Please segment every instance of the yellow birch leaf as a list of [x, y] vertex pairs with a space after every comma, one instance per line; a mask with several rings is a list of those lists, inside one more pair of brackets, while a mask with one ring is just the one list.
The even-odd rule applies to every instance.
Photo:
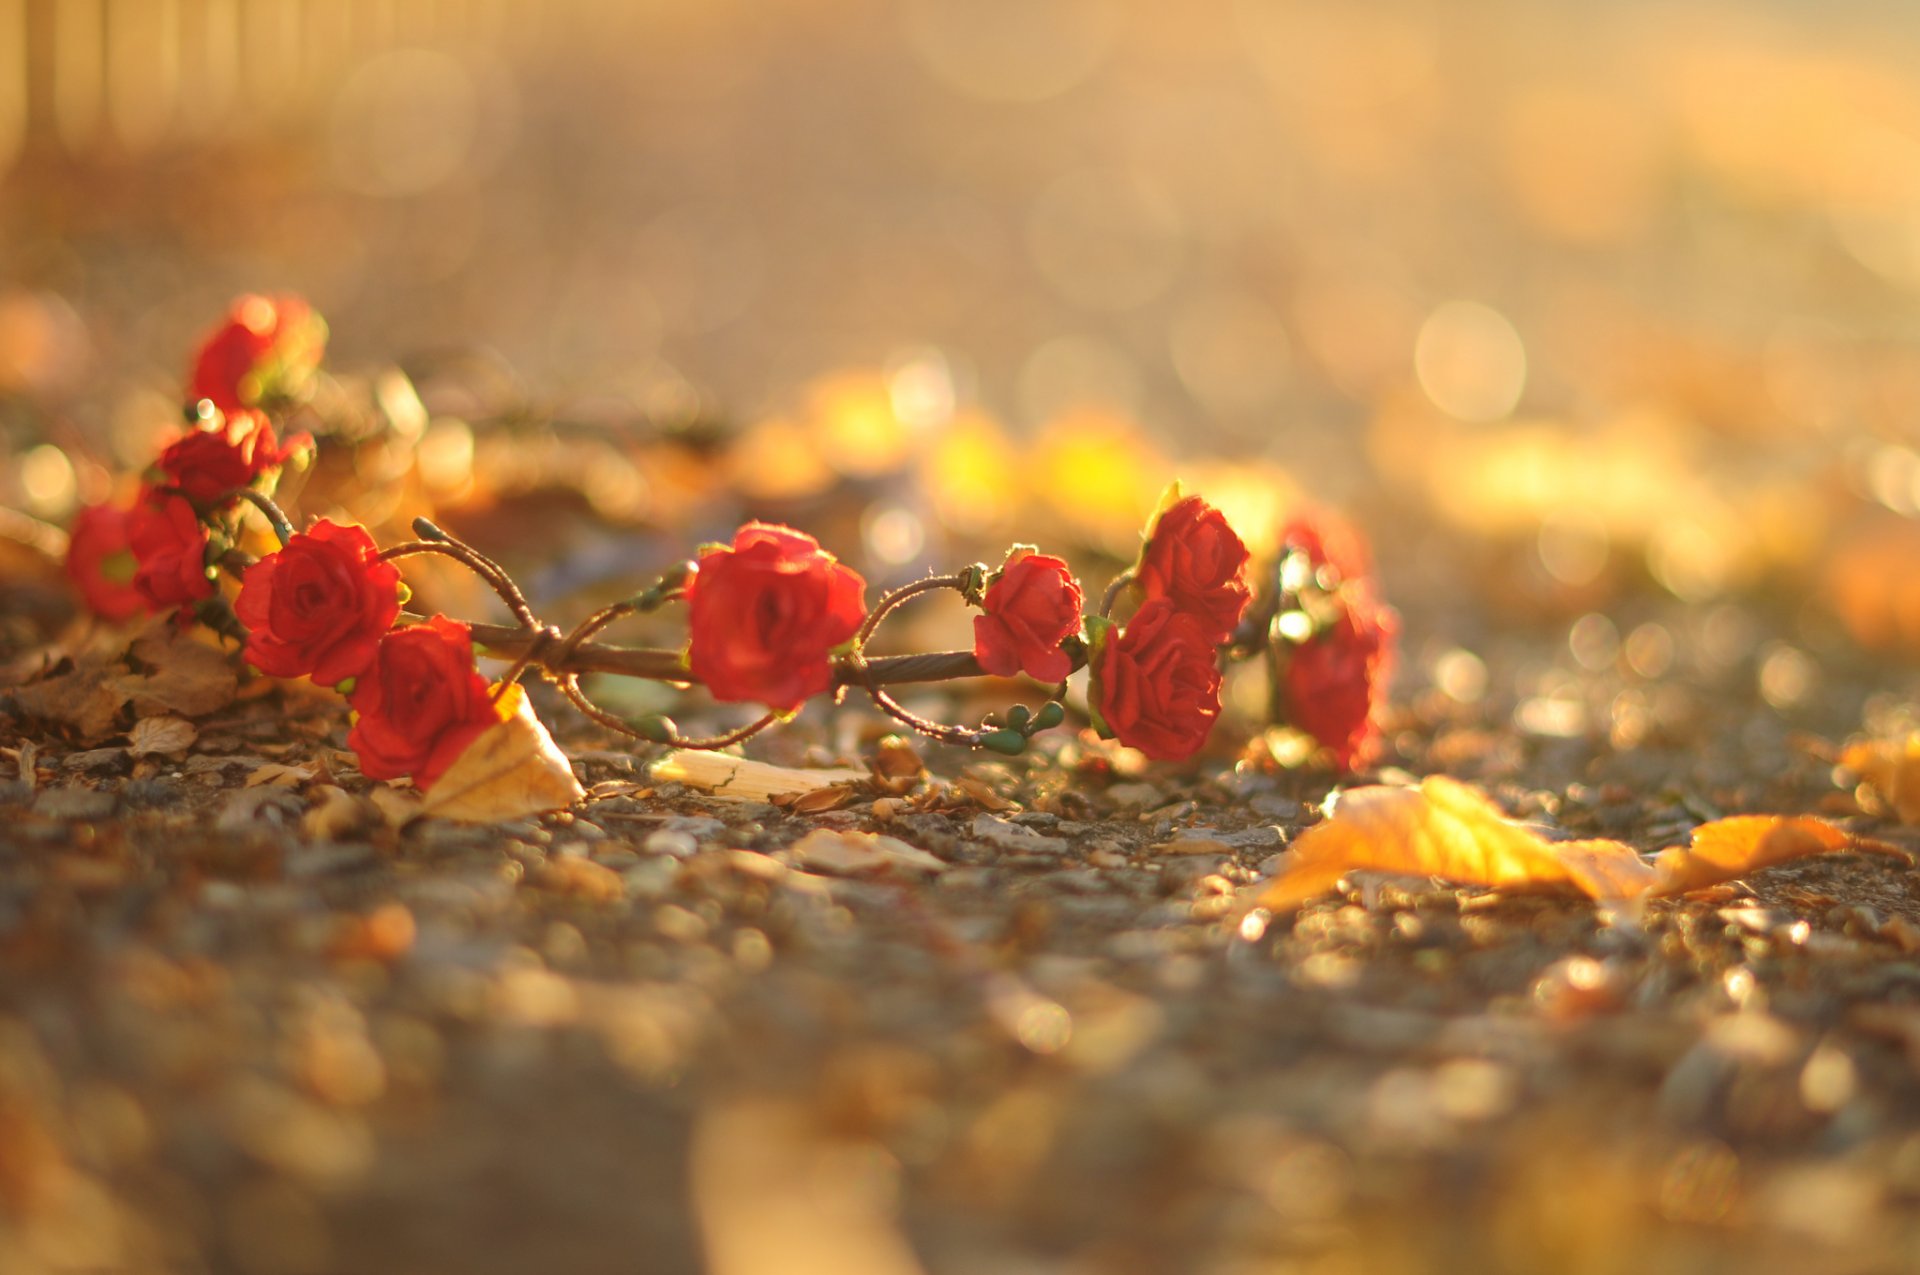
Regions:
[[1461, 782], [1435, 775], [1416, 788], [1371, 786], [1344, 792], [1332, 817], [1301, 835], [1293, 844], [1287, 868], [1259, 898], [1259, 905], [1274, 910], [1288, 909], [1331, 888], [1345, 873], [1358, 869], [1443, 877], [1457, 882], [1504, 887], [1566, 885], [1609, 899], [1638, 893], [1636, 875], [1627, 861], [1639, 862], [1631, 849], [1613, 842], [1566, 842], [1571, 852], [1563, 859], [1559, 847], [1509, 819], [1485, 797]]
[[1860, 742], [1849, 745], [1841, 754], [1840, 765], [1860, 776], [1905, 824], [1920, 824], [1920, 733], [1914, 733], [1901, 740], [1884, 740]]
[[586, 796], [565, 757], [534, 713], [522, 687], [517, 684], [509, 688], [498, 705], [503, 719], [483, 732], [437, 780], [422, 802], [421, 813], [466, 822], [491, 822], [567, 808]]
[[1911, 859], [1907, 852], [1886, 843], [1858, 837], [1826, 821], [1814, 817], [1738, 816], [1710, 822], [1694, 829], [1690, 846], [1665, 848], [1655, 860], [1655, 878], [1648, 892], [1658, 895], [1680, 894], [1741, 877], [1763, 868], [1813, 855], [1853, 851], [1885, 854]]

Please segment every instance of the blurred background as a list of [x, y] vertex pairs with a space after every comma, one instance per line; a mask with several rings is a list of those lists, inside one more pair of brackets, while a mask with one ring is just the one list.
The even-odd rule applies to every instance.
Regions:
[[[1429, 635], [1415, 669], [1487, 643], [1486, 616], [1569, 635], [1588, 616], [1583, 664], [1662, 672], [1697, 647], [1745, 670], [1762, 644], [1744, 618], [1705, 633], [1706, 603], [1772, 598], [1791, 646], [1920, 647], [1919, 454], [1920, 24], [1878, 5], [1297, 3], [1203, 0], [1176, 8], [1110, 0], [606, 0], [0, 0], [0, 444], [24, 460], [0, 476], [0, 501], [56, 523], [145, 461], [174, 420], [179, 377], [196, 338], [241, 290], [305, 292], [333, 322], [332, 366], [349, 375], [403, 366], [434, 422], [420, 455], [436, 511], [560, 488], [584, 520], [499, 521], [501, 540], [548, 537], [522, 561], [543, 597], [646, 568], [752, 511], [807, 524], [886, 580], [1026, 539], [1118, 561], [1170, 475], [1209, 491], [1259, 549], [1283, 511], [1305, 500], [1349, 508], [1380, 542], [1389, 589]], [[663, 432], [719, 422], [722, 452], [652, 448]], [[1816, 699], [1812, 664], [1783, 656], [1784, 706]], [[663, 529], [670, 544], [639, 548], [607, 527]]]

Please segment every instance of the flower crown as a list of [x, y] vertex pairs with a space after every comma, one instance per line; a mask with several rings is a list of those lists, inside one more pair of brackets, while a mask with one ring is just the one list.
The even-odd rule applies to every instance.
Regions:
[[[853, 691], [927, 738], [1012, 755], [1067, 719], [1067, 678], [1088, 668], [1087, 715], [1096, 731], [1157, 760], [1182, 761], [1204, 748], [1220, 715], [1224, 663], [1260, 659], [1269, 667], [1269, 720], [1301, 730], [1342, 770], [1367, 764], [1379, 751], [1378, 715], [1399, 621], [1380, 597], [1362, 540], [1330, 515], [1298, 517], [1282, 529], [1277, 560], [1257, 570], [1245, 543], [1215, 506], [1172, 485], [1145, 529], [1137, 559], [1111, 582], [1094, 613], [1065, 560], [1017, 545], [996, 568], [978, 564], [892, 589], [868, 609], [866, 580], [801, 530], [753, 521], [566, 632], [543, 623], [505, 569], [480, 551], [419, 518], [414, 540], [381, 549], [363, 526], [321, 518], [301, 531], [270, 497], [283, 468], [309, 464], [317, 444], [305, 433], [278, 440], [273, 417], [309, 394], [326, 344], [325, 322], [300, 298], [244, 296], [199, 347], [188, 384], [188, 425], [161, 453], [130, 504], [83, 508], [73, 525], [66, 569], [89, 609], [111, 622], [168, 613], [183, 627], [198, 622], [240, 643], [245, 661], [269, 678], [305, 678], [345, 696], [354, 716], [348, 742], [369, 779], [411, 778], [435, 812], [461, 817], [464, 794], [485, 786], [507, 756], [545, 776], [517, 800], [525, 812], [569, 805], [583, 794], [517, 683], [533, 670], [594, 722], [635, 739], [687, 749], [723, 749], [793, 715], [811, 699]], [[764, 706], [754, 722], [716, 737], [689, 738], [664, 714], [625, 720], [593, 702], [580, 683], [591, 672], [703, 685], [716, 701]], [[461, 562], [502, 598], [516, 623], [504, 627], [402, 613], [410, 594], [395, 562], [430, 553]], [[1052, 689], [1038, 710], [1019, 705], [970, 727], [933, 722], [900, 705], [890, 686], [980, 676], [1029, 678]], [[866, 648], [882, 621], [910, 597], [950, 589], [976, 609], [973, 650], [870, 658]], [[679, 651], [606, 645], [595, 638], [612, 623], [682, 601], [689, 635]], [[249, 507], [270, 522], [280, 547], [256, 559], [240, 548]], [[492, 684], [475, 667], [475, 644], [511, 667]]]

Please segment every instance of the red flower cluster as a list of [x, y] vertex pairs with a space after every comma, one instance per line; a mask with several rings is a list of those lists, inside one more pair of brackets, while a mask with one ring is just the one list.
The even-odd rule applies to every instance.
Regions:
[[1099, 632], [1092, 661], [1092, 704], [1106, 732], [1155, 759], [1181, 760], [1200, 750], [1221, 712], [1218, 651], [1238, 626], [1252, 595], [1246, 580], [1249, 552], [1218, 509], [1198, 496], [1179, 498], [1176, 490], [1150, 526], [1134, 574], [1144, 601], [1121, 632]]
[[149, 487], [128, 519], [128, 540], [137, 565], [132, 586], [153, 609], [185, 608], [214, 595], [208, 567], [209, 537], [188, 499]]
[[1103, 635], [1093, 666], [1090, 702], [1096, 709], [1096, 723], [1124, 743], [1155, 759], [1182, 760], [1194, 754], [1204, 745], [1219, 714], [1222, 677], [1218, 661], [1218, 641], [1203, 620], [1181, 610], [1165, 596], [1145, 602], [1121, 630]]
[[300, 297], [245, 295], [234, 301], [225, 320], [205, 337], [195, 357], [189, 381], [188, 401], [210, 400], [223, 414], [253, 407], [272, 396], [290, 396], [301, 391], [319, 363], [325, 347], [326, 327], [318, 314]]
[[1293, 649], [1286, 665], [1284, 696], [1289, 721], [1328, 748], [1336, 764], [1345, 770], [1368, 764], [1378, 755], [1380, 740], [1377, 710], [1384, 701], [1399, 628], [1398, 614], [1379, 597], [1364, 540], [1344, 521], [1322, 514], [1294, 519], [1283, 532], [1284, 551], [1302, 556], [1309, 588], [1331, 614], [1320, 619], [1311, 635]]
[[312, 445], [310, 435], [294, 435], [284, 447], [277, 445], [272, 425], [262, 413], [245, 409], [235, 409], [223, 416], [218, 412], [189, 429], [162, 451], [156, 465], [169, 483], [204, 513], [232, 504], [231, 492], [272, 478], [287, 460]]
[[322, 519], [305, 533], [295, 534], [281, 551], [266, 556], [248, 569], [235, 604], [236, 613], [249, 630], [245, 656], [254, 667], [271, 676], [287, 678], [309, 676], [318, 685], [331, 686], [360, 675], [373, 661], [382, 637], [397, 619], [401, 603], [400, 573], [392, 564], [379, 561], [376, 546], [364, 528], [338, 524]]
[[1082, 623], [1083, 593], [1063, 559], [1017, 548], [990, 581], [982, 602], [984, 614], [974, 619], [975, 658], [986, 673], [1009, 678], [1022, 672], [1040, 682], [1058, 683], [1073, 671], [1072, 659], [1060, 648], [1067, 638], [1079, 632]]
[[719, 701], [758, 701], [780, 712], [796, 710], [805, 700], [828, 689], [832, 682], [831, 651], [854, 636], [865, 617], [865, 579], [823, 550], [812, 537], [785, 527], [755, 522], [740, 528], [730, 546], [711, 546], [702, 553], [686, 594], [689, 611], [688, 667]]
[[1196, 619], [1221, 643], [1235, 630], [1252, 596], [1246, 578], [1250, 553], [1219, 510], [1198, 496], [1179, 498], [1163, 510], [1150, 527], [1135, 573], [1144, 601], [1166, 598], [1179, 611]]
[[486, 681], [475, 669], [470, 627], [438, 614], [425, 622], [386, 632], [348, 698], [356, 716], [347, 744], [358, 754], [362, 773], [377, 780], [411, 776], [417, 786], [427, 790], [485, 730], [500, 720]]
[[130, 540], [131, 511], [109, 503], [81, 509], [71, 528], [65, 569], [89, 610], [112, 622], [123, 622], [149, 610], [149, 601], [133, 584], [137, 566]]

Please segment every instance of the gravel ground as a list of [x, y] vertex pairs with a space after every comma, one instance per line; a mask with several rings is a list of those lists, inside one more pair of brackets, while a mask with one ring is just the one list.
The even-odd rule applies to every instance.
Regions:
[[[1920, 899], [1898, 861], [1848, 856], [1804, 863], [1627, 918], [1575, 901], [1367, 876], [1289, 919], [1247, 909], [1331, 784], [1328, 776], [1222, 765], [1121, 776], [1088, 739], [1017, 764], [932, 752], [926, 795], [805, 816], [660, 784], [580, 720], [550, 713], [596, 797], [571, 813], [478, 829], [425, 818], [395, 830], [362, 795], [330, 704], [256, 697], [214, 715], [180, 758], [40, 748], [32, 782], [0, 782], [0, 1268], [8, 1271], [631, 1272], [1870, 1271], [1906, 1266], [1920, 1248]], [[1416, 691], [1399, 716], [1398, 763], [1477, 779], [1518, 817], [1653, 848], [1715, 813], [1820, 810], [1897, 840], [1902, 830], [1865, 815], [1773, 708], [1672, 681], [1685, 710], [1635, 748], [1495, 726], [1517, 706]], [[927, 852], [888, 864], [819, 851], [820, 838], [872, 830]], [[771, 761], [815, 761], [851, 712], [756, 746]], [[318, 762], [332, 779], [247, 780]]]

